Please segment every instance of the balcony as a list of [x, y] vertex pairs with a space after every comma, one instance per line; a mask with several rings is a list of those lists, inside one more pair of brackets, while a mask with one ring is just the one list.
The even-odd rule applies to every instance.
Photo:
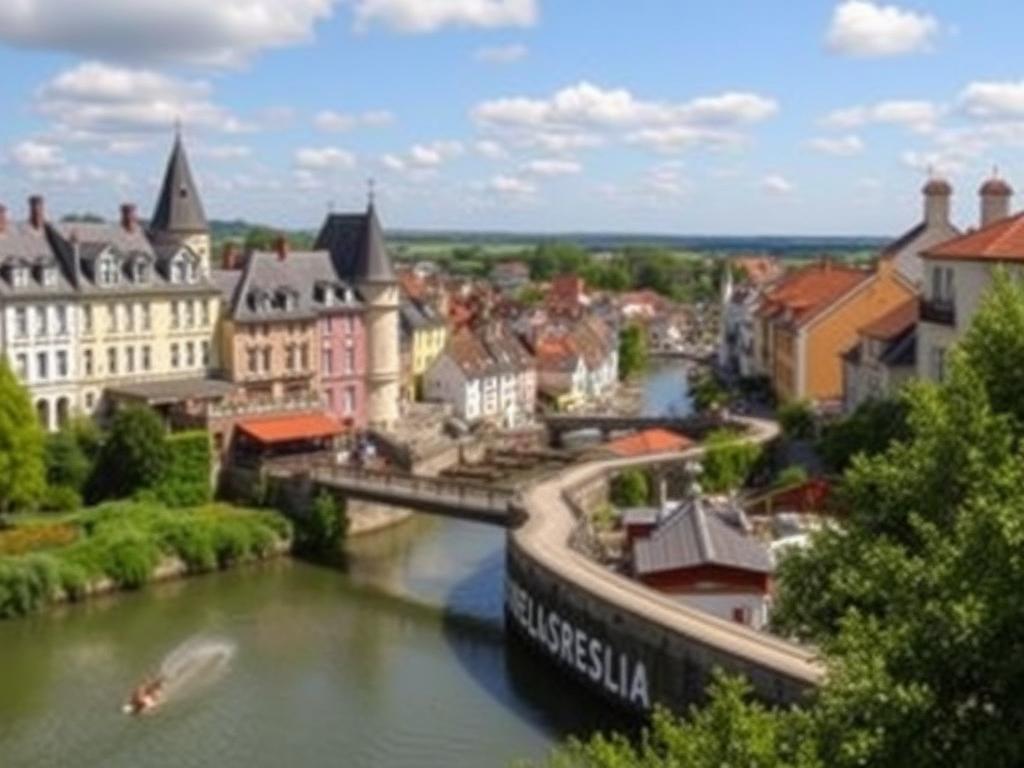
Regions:
[[956, 314], [955, 305], [951, 300], [930, 299], [922, 297], [920, 301], [920, 320], [924, 322], [953, 327], [956, 323]]

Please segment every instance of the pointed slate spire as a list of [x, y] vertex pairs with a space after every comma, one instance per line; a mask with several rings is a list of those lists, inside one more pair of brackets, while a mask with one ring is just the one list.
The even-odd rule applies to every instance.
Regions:
[[359, 279], [366, 282], [381, 283], [394, 283], [396, 279], [382, 229], [376, 213], [374, 201], [371, 193], [365, 218], [365, 226], [362, 245], [362, 255]]
[[175, 140], [167, 166], [158, 202], [150, 223], [150, 229], [156, 233], [190, 234], [208, 232], [209, 227], [198, 191], [190, 169], [180, 130], [176, 129]]

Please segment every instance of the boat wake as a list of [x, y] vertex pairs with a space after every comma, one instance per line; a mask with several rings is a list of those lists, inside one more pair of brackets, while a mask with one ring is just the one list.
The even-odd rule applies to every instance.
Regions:
[[219, 681], [228, 671], [236, 649], [234, 642], [222, 638], [196, 637], [186, 641], [169, 653], [161, 662], [158, 673], [148, 685], [153, 691], [149, 698], [125, 706], [125, 711], [139, 714], [197, 694]]

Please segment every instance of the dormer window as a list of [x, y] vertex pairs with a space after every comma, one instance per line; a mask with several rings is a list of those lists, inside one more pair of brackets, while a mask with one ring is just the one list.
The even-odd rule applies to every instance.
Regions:
[[99, 259], [97, 272], [100, 285], [116, 285], [119, 281], [119, 272], [118, 267], [113, 257], [109, 256], [104, 256]]
[[149, 280], [149, 265], [145, 261], [139, 260], [134, 264], [133, 273], [133, 279], [136, 284], [146, 284]]
[[195, 283], [198, 278], [198, 270], [196, 262], [188, 262], [188, 283]]
[[42, 283], [44, 286], [51, 287], [57, 285], [57, 270], [55, 266], [51, 265], [47, 265], [42, 268], [41, 275]]
[[18, 288], [27, 287], [29, 278], [28, 270], [26, 267], [18, 265], [13, 267], [11, 273], [11, 280], [13, 287]]
[[178, 284], [183, 284], [188, 282], [188, 265], [184, 257], [178, 256], [173, 262], [171, 272], [172, 282]]

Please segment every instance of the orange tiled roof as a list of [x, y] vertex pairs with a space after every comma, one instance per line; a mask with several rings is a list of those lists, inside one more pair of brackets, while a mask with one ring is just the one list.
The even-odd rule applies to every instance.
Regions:
[[872, 277], [874, 273], [845, 266], [828, 263], [816, 263], [800, 269], [785, 276], [765, 298], [758, 313], [763, 317], [771, 317], [781, 313], [790, 313], [794, 324], [801, 325], [807, 322], [862, 283]]
[[921, 255], [927, 259], [945, 259], [991, 261], [1024, 261], [1024, 212], [998, 221], [988, 226], [953, 239], [929, 249]]
[[690, 439], [670, 431], [662, 429], [651, 429], [608, 442], [605, 447], [609, 452], [621, 457], [637, 457], [647, 455], [685, 450], [695, 445]]
[[761, 257], [741, 257], [734, 260], [735, 265], [744, 273], [748, 281], [756, 285], [762, 285], [778, 278], [784, 273], [778, 258], [763, 256]]
[[893, 339], [901, 335], [911, 327], [917, 323], [919, 315], [919, 302], [917, 298], [913, 298], [896, 307], [891, 311], [862, 327], [859, 332], [866, 337], [881, 340], [888, 340]]
[[283, 417], [252, 419], [238, 423], [238, 429], [264, 444], [273, 444], [337, 436], [345, 432], [345, 427], [339, 422], [325, 414], [307, 414]]

